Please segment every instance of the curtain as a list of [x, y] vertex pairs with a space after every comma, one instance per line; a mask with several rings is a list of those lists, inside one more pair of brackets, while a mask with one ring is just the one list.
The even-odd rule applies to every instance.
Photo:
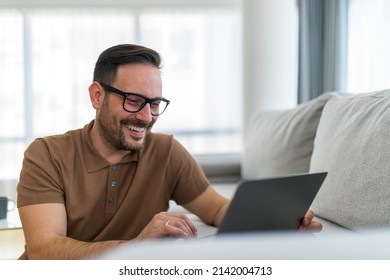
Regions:
[[348, 0], [298, 0], [299, 12], [299, 59], [298, 82], [298, 104], [314, 98], [327, 91], [345, 90], [346, 78], [347, 52], [348, 3]]

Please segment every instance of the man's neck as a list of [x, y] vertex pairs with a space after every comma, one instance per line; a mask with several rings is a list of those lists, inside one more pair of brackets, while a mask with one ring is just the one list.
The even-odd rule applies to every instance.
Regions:
[[96, 123], [92, 126], [91, 133], [91, 137], [92, 145], [96, 150], [105, 160], [111, 164], [115, 164], [119, 162], [123, 157], [129, 153], [129, 151], [124, 150], [120, 150], [113, 147], [108, 147], [102, 140], [96, 125]]

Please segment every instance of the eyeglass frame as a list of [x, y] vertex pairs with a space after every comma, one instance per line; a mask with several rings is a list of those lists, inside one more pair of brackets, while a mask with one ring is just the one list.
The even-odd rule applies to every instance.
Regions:
[[[170, 102], [169, 100], [163, 97], [152, 98], [152, 99], [146, 97], [140, 94], [136, 93], [128, 92], [124, 92], [103, 82], [97, 82], [107, 91], [113, 93], [115, 93], [124, 97], [123, 102], [123, 109], [128, 112], [131, 113], [137, 113], [141, 111], [145, 106], [148, 103], [151, 107], [153, 102], [158, 101], [163, 101], [167, 104], [166, 105], [164, 109], [161, 113], [157, 114], [151, 113], [152, 116], [159, 116], [164, 113]], [[125, 103], [129, 95], [132, 95], [144, 99], [144, 101], [141, 105], [138, 110], [133, 111], [125, 108]]]

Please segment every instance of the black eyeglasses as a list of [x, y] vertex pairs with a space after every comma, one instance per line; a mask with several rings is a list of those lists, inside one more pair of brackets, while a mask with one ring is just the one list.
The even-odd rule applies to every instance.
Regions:
[[134, 93], [130, 93], [124, 92], [118, 89], [101, 82], [99, 83], [102, 87], [109, 92], [115, 93], [120, 95], [124, 97], [123, 104], [123, 109], [128, 112], [132, 113], [136, 113], [140, 111], [144, 108], [146, 104], [150, 104], [151, 116], [158, 116], [162, 114], [170, 103], [170, 101], [162, 97], [150, 99], [142, 95]]

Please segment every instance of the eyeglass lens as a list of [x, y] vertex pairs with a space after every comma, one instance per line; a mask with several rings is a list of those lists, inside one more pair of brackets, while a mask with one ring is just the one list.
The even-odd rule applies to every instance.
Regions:
[[131, 112], [137, 112], [143, 109], [143, 108], [148, 102], [150, 105], [151, 114], [156, 116], [162, 114], [165, 110], [168, 104], [165, 100], [147, 100], [143, 97], [138, 95], [128, 94], [126, 99], [124, 103], [124, 109]]

